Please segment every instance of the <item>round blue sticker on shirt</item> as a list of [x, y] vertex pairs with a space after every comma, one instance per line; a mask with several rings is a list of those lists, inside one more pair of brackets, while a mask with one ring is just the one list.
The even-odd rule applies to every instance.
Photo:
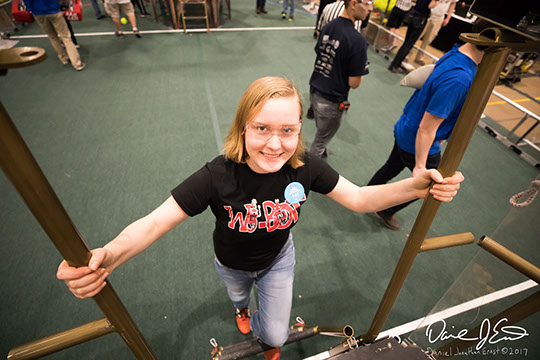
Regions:
[[302, 184], [298, 182], [292, 182], [286, 187], [284, 195], [285, 195], [285, 200], [291, 204], [295, 204], [298, 203], [304, 198], [305, 192], [304, 188]]

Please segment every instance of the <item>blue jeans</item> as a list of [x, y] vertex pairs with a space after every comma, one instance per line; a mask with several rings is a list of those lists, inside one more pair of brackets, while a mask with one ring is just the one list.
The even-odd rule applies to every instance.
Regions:
[[338, 130], [341, 124], [344, 111], [339, 109], [339, 103], [334, 103], [314, 93], [310, 93], [310, 100], [314, 113], [316, 125], [316, 134], [310, 149], [311, 153], [325, 160], [328, 156], [327, 146]]
[[295, 0], [283, 0], [283, 8], [282, 12], [285, 13], [287, 12], [287, 9], [289, 5], [289, 1], [290, 3], [289, 19], [294, 17], [295, 5]]
[[95, 13], [96, 18], [99, 18], [103, 16], [101, 12], [101, 10], [98, 4], [97, 0], [91, 0], [91, 2], [93, 9]]
[[259, 309], [252, 314], [250, 323], [253, 334], [259, 337], [262, 342], [272, 347], [281, 347], [287, 339], [289, 334], [289, 323], [292, 304], [292, 296], [295, 260], [295, 252], [291, 234], [288, 240], [274, 261], [268, 268], [258, 271], [245, 271], [228, 268], [215, 259], [215, 263], [218, 274], [226, 284], [229, 297], [237, 309], [249, 308], [251, 287], [255, 284], [259, 295]]

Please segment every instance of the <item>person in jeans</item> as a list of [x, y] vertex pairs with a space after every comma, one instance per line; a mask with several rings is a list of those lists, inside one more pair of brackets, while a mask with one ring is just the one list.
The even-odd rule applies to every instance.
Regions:
[[[114, 239], [102, 248], [94, 249], [87, 267], [73, 268], [63, 261], [58, 268], [57, 277], [63, 280], [77, 298], [93, 297], [106, 286], [105, 280], [114, 269], [143, 251], [158, 239], [189, 218], [204, 212], [209, 206], [215, 218], [213, 238], [216, 270], [226, 285], [228, 294], [236, 310], [234, 315], [238, 329], [244, 334], [253, 333], [264, 346], [266, 359], [280, 359], [280, 348], [288, 338], [293, 289], [295, 250], [291, 230], [299, 220], [300, 212], [311, 191], [322, 193], [353, 211], [362, 212], [375, 211], [420, 197], [425, 197], [432, 179], [438, 183], [429, 191], [437, 200], [446, 201], [455, 195], [463, 176], [458, 172], [445, 179], [435, 170], [426, 171], [420, 176], [385, 185], [372, 187], [358, 187], [341, 176], [324, 161], [306, 151], [301, 135], [302, 105], [298, 91], [288, 80], [278, 77], [266, 77], [257, 80], [250, 85], [242, 97], [233, 123], [225, 140], [224, 153], [208, 163], [173, 189], [167, 200], [151, 213], [128, 226]], [[250, 292], [254, 284], [259, 292], [259, 307], [257, 313], [249, 314]]]
[[402, 73], [406, 72], [401, 68], [401, 64], [408, 54], [422, 33], [423, 30], [430, 15], [430, 10], [440, 3], [441, 0], [417, 0], [416, 5], [412, 8], [405, 38], [403, 43], [388, 68], [388, 70], [394, 73]]
[[25, 4], [36, 20], [41, 28], [47, 35], [61, 62], [65, 65], [70, 61], [75, 70], [79, 71], [84, 69], [86, 65], [82, 61], [79, 53], [71, 38], [71, 34], [63, 14], [56, 0], [25, 0]]
[[288, 20], [293, 22], [294, 18], [295, 4], [295, 0], [283, 0], [283, 5], [282, 14], [281, 12], [282, 19], [285, 19], [287, 16], [287, 8], [289, 8], [289, 16]]
[[363, 76], [368, 74], [367, 43], [363, 36], [355, 28], [355, 20], [365, 20], [369, 13], [373, 9], [372, 1], [364, 0], [344, 0], [345, 6], [340, 16], [327, 24], [322, 30], [315, 47], [316, 59], [310, 81], [310, 100], [316, 124], [316, 133], [310, 149], [311, 153], [323, 159], [328, 157], [327, 146], [340, 127], [343, 115], [348, 107], [348, 94], [350, 89], [359, 87]]
[[[377, 171], [367, 185], [374, 185], [385, 184], [396, 176], [407, 167], [412, 171], [413, 177], [423, 173], [428, 169], [438, 168], [441, 158], [441, 143], [449, 138], [454, 127], [471, 85], [484, 52], [474, 45], [467, 43], [461, 47], [457, 45], [437, 62], [434, 69], [421, 88], [416, 90], [407, 103], [400, 118], [394, 127], [394, 135], [395, 139], [392, 151], [386, 163]], [[385, 226], [392, 230], [400, 230], [401, 226], [395, 217], [395, 213], [410, 204], [409, 202], [374, 213], [382, 221]]]

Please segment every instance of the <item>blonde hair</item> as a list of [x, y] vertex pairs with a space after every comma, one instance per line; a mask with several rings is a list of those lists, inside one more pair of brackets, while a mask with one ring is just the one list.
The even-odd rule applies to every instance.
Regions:
[[[239, 163], [245, 163], [248, 156], [245, 146], [243, 135], [246, 124], [252, 121], [259, 113], [264, 105], [269, 99], [285, 97], [296, 96], [298, 100], [300, 110], [299, 115], [300, 123], [302, 120], [303, 109], [300, 96], [296, 88], [289, 80], [279, 77], [263, 77], [253, 82], [246, 90], [239, 104], [234, 121], [225, 139], [224, 148], [224, 156], [230, 160]], [[293, 168], [298, 168], [304, 164], [301, 159], [305, 151], [305, 145], [300, 134], [296, 150], [287, 163]]]

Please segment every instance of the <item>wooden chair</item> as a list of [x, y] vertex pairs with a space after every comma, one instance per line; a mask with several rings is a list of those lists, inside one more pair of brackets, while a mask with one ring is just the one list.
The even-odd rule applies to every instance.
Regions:
[[[207, 32], [210, 32], [207, 5], [205, 0], [179, 0], [180, 6], [180, 10], [178, 14], [178, 23], [181, 16], [184, 32], [185, 34], [187, 31], [186, 22], [185, 20], [201, 19], [205, 19], [206, 21]], [[204, 16], [185, 16], [184, 5], [202, 5], [204, 9]]]

